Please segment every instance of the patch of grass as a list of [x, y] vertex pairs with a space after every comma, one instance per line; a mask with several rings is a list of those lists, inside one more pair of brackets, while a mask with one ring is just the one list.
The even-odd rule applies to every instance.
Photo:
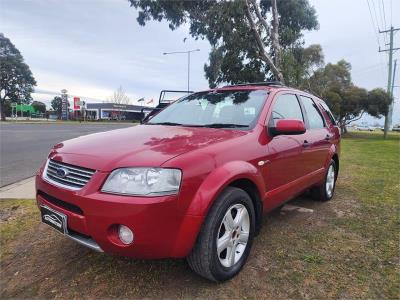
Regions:
[[345, 218], [340, 218], [333, 220], [334, 224], [339, 226], [347, 232], [358, 236], [364, 241], [356, 251], [364, 251], [363, 261], [357, 271], [357, 276], [370, 283], [371, 288], [366, 296], [375, 297], [381, 296], [380, 291], [390, 298], [398, 298], [400, 294], [400, 284], [398, 262], [399, 258], [400, 202], [400, 134], [394, 133], [390, 134], [386, 140], [383, 139], [383, 133], [353, 133], [344, 137], [342, 151], [342, 169], [347, 178], [340, 184], [350, 192], [359, 205], [358, 210], [354, 216]]
[[8, 253], [8, 248], [7, 246], [11, 241], [16, 240], [26, 231], [30, 231], [33, 224], [38, 222], [38, 210], [35, 201], [31, 199], [21, 200], [0, 200], [0, 243], [1, 247], [0, 252], [0, 256], [1, 258]]
[[323, 259], [320, 255], [316, 254], [305, 254], [307, 255], [303, 255], [302, 260], [308, 263], [315, 264], [320, 264], [323, 260]]
[[400, 134], [389, 134], [388, 139], [384, 140], [382, 134], [372, 133], [353, 134], [343, 139], [342, 156], [342, 166], [347, 169], [348, 173], [353, 179], [348, 182], [344, 182], [345, 186], [350, 184], [356, 186], [355, 191], [360, 198], [362, 202], [367, 202], [370, 204], [378, 203], [391, 204], [399, 203], [400, 197]]

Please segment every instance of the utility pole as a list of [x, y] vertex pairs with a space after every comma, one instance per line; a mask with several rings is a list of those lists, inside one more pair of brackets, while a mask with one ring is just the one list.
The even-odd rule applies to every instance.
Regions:
[[397, 58], [394, 62], [393, 74], [392, 78], [391, 91], [391, 96], [393, 97], [392, 102], [389, 107], [388, 113], [388, 117], [389, 129], [392, 130], [393, 126], [393, 117], [394, 99], [394, 86], [396, 74], [397, 64]]
[[[393, 48], [393, 40], [394, 32], [400, 30], [400, 28], [393, 28], [393, 25], [389, 30], [379, 31], [379, 33], [390, 33], [390, 36], [389, 49], [385, 49], [383, 50], [379, 49], [379, 52], [389, 52], [388, 76], [387, 92], [392, 98], [392, 77], [393, 53], [395, 50], [399, 50], [400, 48]], [[391, 125], [389, 122], [390, 122], [391, 117], [389, 112], [388, 110], [388, 112], [385, 117], [384, 136], [385, 140], [386, 139], [388, 130]], [[392, 108], [391, 111], [393, 111], [393, 98], [389, 106], [389, 110]]]

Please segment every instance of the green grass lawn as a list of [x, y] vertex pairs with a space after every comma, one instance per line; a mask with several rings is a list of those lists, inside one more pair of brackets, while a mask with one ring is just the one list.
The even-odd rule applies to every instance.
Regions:
[[382, 298], [399, 299], [400, 295], [399, 251], [400, 215], [400, 134], [396, 133], [389, 134], [388, 139], [384, 140], [381, 132], [374, 133], [352, 133], [343, 139], [342, 156], [342, 167], [344, 178], [340, 181], [341, 186], [348, 194], [352, 194], [358, 205], [358, 211], [352, 216], [335, 220], [336, 225], [362, 238], [365, 242], [360, 248], [354, 250], [363, 253], [364, 257], [359, 263], [359, 267], [355, 269], [358, 280], [369, 284], [370, 288], [365, 296], [375, 298]]
[[0, 200], [0, 260], [4, 257], [9, 249], [8, 242], [17, 240], [22, 233], [27, 230], [29, 231], [34, 224], [37, 223], [37, 211], [36, 202], [30, 199], [25, 200]]
[[38, 212], [32, 200], [0, 201], [1, 223], [1, 289], [0, 298], [158, 298], [189, 298], [236, 299], [240, 298], [273, 299], [400, 299], [399, 243], [400, 214], [400, 134], [390, 134], [388, 140], [382, 140], [383, 133], [349, 133], [342, 141], [341, 168], [335, 196], [331, 201], [326, 203], [314, 202], [306, 196], [293, 200], [295, 204], [313, 209], [314, 213], [282, 212], [277, 211], [266, 216], [260, 235], [256, 238], [249, 260], [239, 275], [224, 284], [214, 284], [200, 278], [191, 272], [184, 260], [145, 261], [115, 257], [91, 251], [65, 238], [46, 226], [40, 224]]

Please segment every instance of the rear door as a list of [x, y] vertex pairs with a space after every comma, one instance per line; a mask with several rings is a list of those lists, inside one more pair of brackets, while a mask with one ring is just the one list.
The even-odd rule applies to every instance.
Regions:
[[299, 95], [305, 114], [307, 131], [306, 130], [303, 152], [304, 166], [308, 174], [312, 173], [324, 167], [327, 158], [329, 154], [331, 143], [332, 134], [331, 134], [327, 124], [319, 108], [312, 98], [303, 95]]

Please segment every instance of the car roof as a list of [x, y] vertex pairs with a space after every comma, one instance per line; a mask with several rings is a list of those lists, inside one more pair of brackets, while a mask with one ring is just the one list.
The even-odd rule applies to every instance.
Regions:
[[243, 84], [229, 85], [212, 89], [202, 91], [204, 92], [211, 91], [218, 91], [241, 90], [266, 90], [270, 92], [273, 91], [289, 91], [300, 94], [308, 96], [316, 100], [325, 102], [317, 96], [308, 91], [304, 91], [294, 88], [286, 86], [280, 82], [276, 81], [271, 81], [269, 82], [246, 83]]

